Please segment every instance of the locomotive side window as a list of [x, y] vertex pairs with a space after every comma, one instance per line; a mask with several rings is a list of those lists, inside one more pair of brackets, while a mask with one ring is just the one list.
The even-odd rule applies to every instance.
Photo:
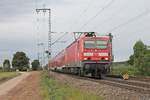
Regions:
[[95, 48], [106, 49], [108, 45], [107, 46], [108, 42], [107, 40], [85, 40], [84, 43], [84, 48]]

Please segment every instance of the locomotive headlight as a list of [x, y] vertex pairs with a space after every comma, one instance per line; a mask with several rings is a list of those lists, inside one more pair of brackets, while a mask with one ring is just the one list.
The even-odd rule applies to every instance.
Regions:
[[99, 56], [108, 56], [108, 53], [99, 53]]
[[93, 53], [84, 53], [84, 56], [93, 56]]
[[105, 58], [105, 60], [108, 60], [108, 58]]
[[84, 58], [84, 60], [87, 60], [87, 58]]

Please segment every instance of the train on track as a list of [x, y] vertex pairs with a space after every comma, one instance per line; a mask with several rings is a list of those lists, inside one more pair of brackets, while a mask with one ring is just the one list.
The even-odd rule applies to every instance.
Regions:
[[67, 47], [55, 56], [49, 63], [50, 69], [57, 71], [59, 71], [65, 73], [77, 74], [81, 76], [84, 76], [89, 75], [93, 77], [98, 77], [100, 78], [101, 76], [109, 73], [111, 68], [111, 62], [113, 61], [112, 44], [112, 36], [111, 34], [104, 36], [97, 36], [96, 37], [95, 32], [83, 32], [84, 36], [81, 36], [78, 38], [72, 43]]

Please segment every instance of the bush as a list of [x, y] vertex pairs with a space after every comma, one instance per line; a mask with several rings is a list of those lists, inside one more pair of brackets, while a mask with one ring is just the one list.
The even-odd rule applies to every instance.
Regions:
[[117, 75], [125, 75], [123, 74], [127, 73], [132, 76], [135, 76], [138, 72], [137, 68], [131, 65], [125, 64], [121, 64], [112, 68], [112, 74]]
[[10, 71], [10, 61], [7, 59], [5, 59], [3, 63], [3, 70], [6, 71]]
[[146, 54], [146, 56], [145, 54], [142, 60], [144, 60], [141, 62], [143, 62], [141, 66], [141, 70], [140, 68], [141, 71], [140, 71], [142, 75], [150, 76], [150, 54]]

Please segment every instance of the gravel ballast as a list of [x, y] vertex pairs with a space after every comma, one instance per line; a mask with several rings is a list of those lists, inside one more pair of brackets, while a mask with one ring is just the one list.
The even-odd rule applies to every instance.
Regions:
[[50, 76], [53, 77], [61, 82], [63, 82], [70, 85], [71, 86], [81, 89], [85, 91], [88, 91], [104, 98], [104, 100], [150, 100], [150, 94], [146, 94], [137, 92], [132, 90], [128, 90], [123, 88], [121, 88], [114, 86], [107, 85], [102, 83], [92, 82], [93, 81], [79, 79], [65, 74], [62, 74], [54, 72], [50, 72]]

